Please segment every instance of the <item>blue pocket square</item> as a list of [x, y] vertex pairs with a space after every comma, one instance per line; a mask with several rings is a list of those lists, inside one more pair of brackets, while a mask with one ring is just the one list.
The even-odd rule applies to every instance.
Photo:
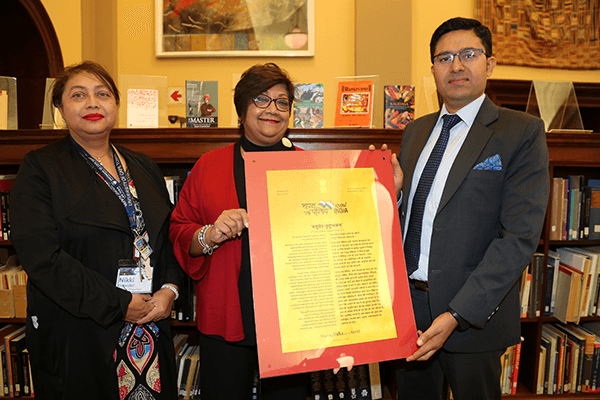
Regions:
[[497, 171], [501, 171], [502, 169], [502, 163], [499, 154], [490, 157], [474, 167], [474, 170], [482, 170]]

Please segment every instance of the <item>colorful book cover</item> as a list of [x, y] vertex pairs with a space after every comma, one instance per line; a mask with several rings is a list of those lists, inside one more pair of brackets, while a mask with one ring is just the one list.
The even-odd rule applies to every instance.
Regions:
[[323, 114], [324, 100], [324, 83], [310, 83], [308, 84], [295, 84], [293, 126], [303, 128], [323, 128]]
[[218, 127], [218, 81], [186, 81], [186, 115], [187, 127]]
[[402, 85], [386, 85], [384, 88], [384, 107], [385, 113], [384, 124], [384, 128], [389, 129], [404, 129], [405, 126], [414, 119], [415, 90], [414, 86]]
[[370, 127], [372, 123], [374, 88], [374, 80], [363, 80], [361, 81], [344, 81], [338, 82], [338, 90], [334, 126], [339, 127]]

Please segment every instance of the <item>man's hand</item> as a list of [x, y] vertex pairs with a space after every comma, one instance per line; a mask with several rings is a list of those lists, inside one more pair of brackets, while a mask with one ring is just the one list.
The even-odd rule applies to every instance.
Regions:
[[[396, 154], [392, 152], [392, 159], [391, 159], [393, 170], [394, 181], [395, 185], [396, 197], [397, 201], [399, 198], [403, 183], [403, 171], [402, 171]], [[381, 148], [382, 151], [388, 150], [387, 144], [383, 144]], [[369, 145], [369, 150], [375, 150], [375, 145]]]
[[417, 343], [419, 349], [405, 360], [407, 361], [424, 361], [429, 359], [435, 352], [441, 348], [448, 338], [458, 325], [458, 323], [454, 317], [449, 312], [445, 312], [436, 318], [428, 329], [423, 333], [420, 331], [418, 332], [419, 336]]

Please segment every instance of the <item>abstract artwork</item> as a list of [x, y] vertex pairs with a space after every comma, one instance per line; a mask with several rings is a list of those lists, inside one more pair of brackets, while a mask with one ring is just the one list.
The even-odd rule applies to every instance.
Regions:
[[156, 13], [156, 57], [189, 57], [288, 56], [314, 56], [314, 0], [155, 0]]

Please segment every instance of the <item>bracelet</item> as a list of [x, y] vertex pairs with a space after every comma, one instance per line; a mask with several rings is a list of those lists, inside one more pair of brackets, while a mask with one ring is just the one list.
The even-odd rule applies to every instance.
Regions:
[[207, 224], [202, 227], [198, 235], [198, 240], [199, 244], [203, 247], [203, 254], [205, 254], [212, 255], [213, 251], [219, 247], [218, 245], [212, 246], [212, 247], [207, 244], [205, 240], [205, 236], [206, 232], [209, 228], [213, 226], [212, 224]]
[[161, 290], [162, 289], [166, 288], [172, 291], [175, 295], [175, 300], [177, 300], [179, 296], [179, 292], [175, 286], [170, 284], [164, 284], [161, 286]]

